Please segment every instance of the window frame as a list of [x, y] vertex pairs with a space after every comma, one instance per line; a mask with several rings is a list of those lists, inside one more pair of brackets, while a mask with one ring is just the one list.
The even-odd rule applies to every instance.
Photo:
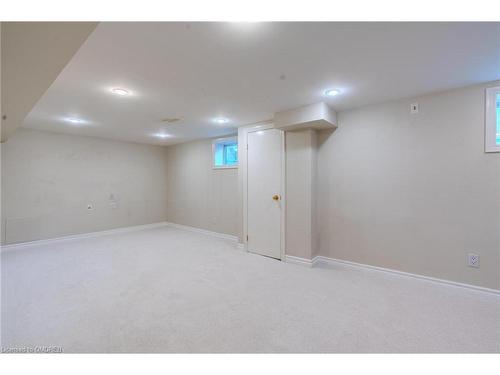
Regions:
[[234, 143], [238, 144], [238, 137], [236, 136], [228, 136], [230, 137], [225, 137], [214, 139], [212, 141], [212, 169], [237, 169], [239, 164], [239, 147], [238, 150], [238, 163], [235, 164], [218, 166], [215, 163], [215, 154], [217, 145], [223, 143]]
[[486, 88], [485, 93], [485, 152], [488, 153], [496, 152], [500, 152], [500, 145], [496, 143], [497, 126], [496, 121], [496, 97], [498, 93], [500, 96], [500, 86]]

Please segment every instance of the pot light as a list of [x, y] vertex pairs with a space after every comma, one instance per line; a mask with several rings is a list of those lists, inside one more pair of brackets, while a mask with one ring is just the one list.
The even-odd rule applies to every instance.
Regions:
[[218, 124], [225, 124], [229, 122], [229, 119], [225, 118], [215, 118], [213, 121]]
[[327, 96], [336, 96], [340, 94], [340, 90], [336, 89], [329, 89], [324, 92], [324, 94]]
[[85, 120], [77, 118], [66, 118], [65, 121], [75, 124], [82, 124], [86, 122]]
[[152, 135], [157, 138], [164, 139], [171, 137], [171, 135], [166, 133], [156, 133]]
[[128, 90], [121, 88], [114, 88], [110, 90], [113, 91], [111, 92], [117, 95], [124, 96], [125, 96], [130, 94]]

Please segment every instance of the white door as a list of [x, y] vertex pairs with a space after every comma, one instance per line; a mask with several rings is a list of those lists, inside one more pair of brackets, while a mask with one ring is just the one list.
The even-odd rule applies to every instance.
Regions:
[[248, 251], [270, 257], [281, 259], [282, 207], [284, 203], [282, 199], [282, 168], [283, 146], [283, 131], [275, 129], [248, 132], [247, 139], [248, 150], [247, 155], [247, 228], [247, 245]]

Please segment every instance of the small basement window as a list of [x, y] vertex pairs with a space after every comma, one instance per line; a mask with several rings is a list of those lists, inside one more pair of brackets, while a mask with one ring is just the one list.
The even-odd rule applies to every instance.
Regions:
[[213, 160], [213, 168], [217, 169], [222, 168], [238, 168], [238, 142], [237, 137], [231, 137], [225, 138], [215, 139], [212, 144]]
[[489, 88], [486, 89], [486, 99], [485, 122], [485, 152], [500, 152], [500, 86]]

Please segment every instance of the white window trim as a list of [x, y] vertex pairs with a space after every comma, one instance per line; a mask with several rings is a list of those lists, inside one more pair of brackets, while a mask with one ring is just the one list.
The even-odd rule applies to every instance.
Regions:
[[500, 145], [496, 145], [496, 94], [500, 93], [500, 86], [486, 88], [485, 101], [485, 152], [500, 152]]
[[[222, 141], [233, 141], [237, 143], [238, 143], [238, 137], [236, 136], [232, 136], [230, 137], [226, 137], [214, 139], [212, 141], [212, 169], [237, 169], [239, 164], [239, 154], [238, 157], [238, 163], [236, 164], [224, 166], [216, 166], [215, 163], [215, 150], [216, 144], [221, 142]], [[239, 146], [238, 148], [238, 154], [239, 152]]]

